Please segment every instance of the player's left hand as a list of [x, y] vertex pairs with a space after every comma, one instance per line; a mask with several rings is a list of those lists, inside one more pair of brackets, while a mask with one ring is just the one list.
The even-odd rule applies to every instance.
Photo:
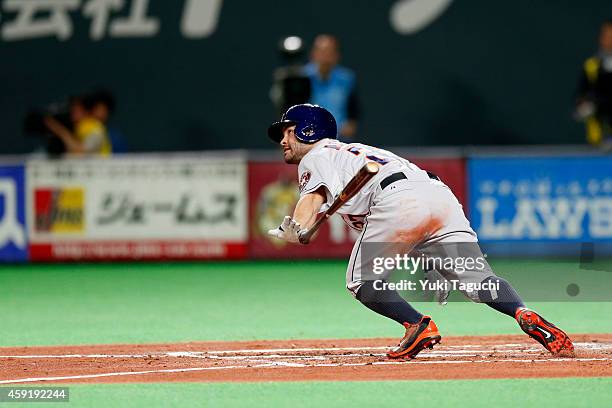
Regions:
[[280, 226], [274, 229], [268, 231], [268, 235], [288, 242], [295, 243], [299, 243], [299, 235], [301, 231], [301, 227], [300, 224], [289, 216], [286, 216]]

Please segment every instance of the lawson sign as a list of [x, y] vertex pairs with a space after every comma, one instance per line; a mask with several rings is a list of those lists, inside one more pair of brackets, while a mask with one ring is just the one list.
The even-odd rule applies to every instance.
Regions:
[[612, 243], [612, 157], [503, 158], [473, 158], [468, 163], [470, 219], [482, 242], [567, 243]]

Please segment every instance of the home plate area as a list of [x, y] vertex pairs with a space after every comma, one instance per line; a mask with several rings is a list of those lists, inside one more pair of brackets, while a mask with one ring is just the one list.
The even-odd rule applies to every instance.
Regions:
[[163, 344], [138, 344], [0, 348], [0, 384], [57, 383], [220, 381], [279, 381], [340, 380], [462, 379], [540, 377], [591, 377], [612, 376], [612, 334], [585, 334], [572, 336], [576, 349], [576, 357], [572, 358], [551, 355], [537, 343], [525, 336], [451, 337], [446, 337], [432, 350], [424, 350], [413, 360], [389, 360], [384, 353], [398, 339], [291, 340], [281, 341], [214, 342]]

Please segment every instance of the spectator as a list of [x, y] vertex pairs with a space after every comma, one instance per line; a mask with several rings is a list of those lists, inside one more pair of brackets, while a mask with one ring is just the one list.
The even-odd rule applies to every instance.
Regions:
[[111, 117], [115, 111], [116, 107], [116, 102], [114, 96], [110, 91], [104, 90], [97, 90], [91, 94], [92, 104], [93, 104], [91, 114], [94, 117], [104, 124], [107, 130], [108, 135], [112, 148], [112, 153], [124, 153], [128, 151], [128, 147], [122, 132], [117, 127], [113, 126], [109, 123]]
[[106, 128], [100, 120], [93, 116], [94, 100], [91, 96], [73, 97], [70, 102], [70, 115], [73, 126], [73, 131], [51, 116], [45, 117], [44, 122], [48, 129], [63, 142], [67, 153], [71, 154], [86, 155], [94, 155], [109, 156], [111, 153], [111, 144], [107, 134]]
[[356, 135], [359, 116], [359, 105], [356, 90], [356, 77], [352, 71], [339, 65], [340, 57], [340, 44], [336, 37], [325, 34], [316, 37], [311, 53], [311, 62], [305, 66], [305, 72], [311, 81], [311, 103], [325, 107], [334, 115], [338, 124], [340, 140], [350, 141]]
[[577, 91], [576, 106], [576, 117], [586, 123], [586, 137], [588, 142], [594, 145], [609, 146], [612, 141], [612, 18], [602, 23], [599, 40], [599, 50], [597, 54], [589, 58], [584, 62], [582, 72]]

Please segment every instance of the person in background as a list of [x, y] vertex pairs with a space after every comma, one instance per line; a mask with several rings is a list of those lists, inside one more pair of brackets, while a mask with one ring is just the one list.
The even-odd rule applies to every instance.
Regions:
[[128, 146], [122, 133], [118, 128], [109, 123], [111, 117], [114, 113], [116, 108], [116, 101], [114, 95], [109, 91], [102, 89], [100, 89], [93, 92], [90, 96], [92, 100], [92, 108], [91, 112], [92, 116], [102, 122], [106, 128], [109, 139], [112, 146], [112, 153], [124, 153], [128, 151]]
[[330, 111], [337, 120], [339, 131], [339, 138], [344, 141], [350, 142], [356, 135], [360, 113], [360, 109], [356, 89], [356, 77], [353, 71], [339, 65], [340, 57], [340, 45], [338, 39], [331, 35], [323, 34], [316, 37], [311, 52], [311, 62], [305, 66], [304, 71], [311, 81], [311, 92], [310, 103], [321, 106]]
[[98, 119], [93, 114], [93, 110], [95, 105], [94, 98], [90, 95], [75, 97], [71, 98], [70, 105], [70, 115], [73, 126], [73, 130], [69, 129], [53, 117], [49, 116], [44, 118], [44, 123], [48, 130], [60, 139], [64, 143], [67, 154], [77, 155], [92, 155], [109, 156], [112, 150], [112, 146], [104, 123]]
[[583, 67], [577, 90], [575, 115], [578, 120], [584, 121], [586, 128], [586, 138], [590, 144], [609, 149], [612, 145], [612, 18], [602, 24], [600, 32], [598, 53], [585, 61]]

